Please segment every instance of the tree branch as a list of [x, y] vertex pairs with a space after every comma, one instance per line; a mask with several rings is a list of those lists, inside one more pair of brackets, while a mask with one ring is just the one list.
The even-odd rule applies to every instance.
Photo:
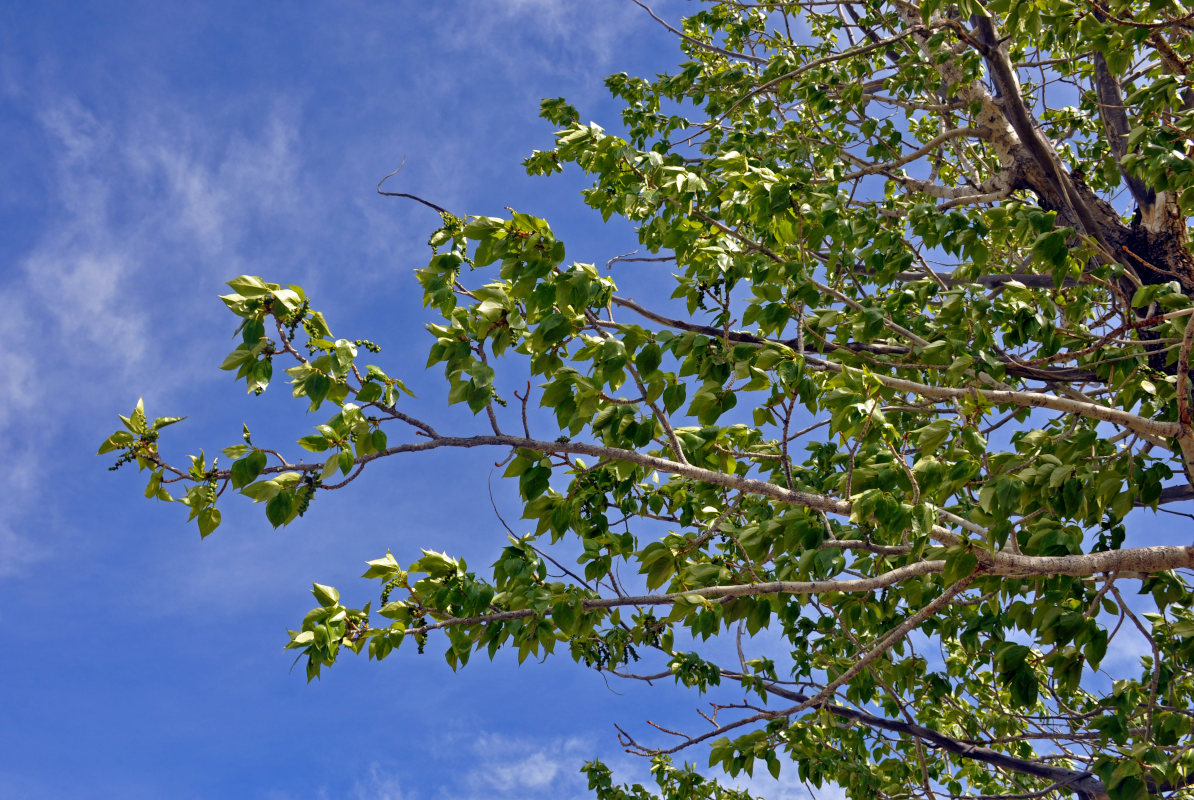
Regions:
[[405, 163], [405, 157], [402, 163], [393, 171], [381, 179], [377, 186], [377, 193], [383, 196], [396, 197], [400, 197], [414, 200], [436, 211], [442, 215], [450, 213], [442, 207], [413, 194], [398, 192], [388, 192], [381, 189], [382, 185], [390, 178], [397, 174], [403, 167]]
[[1123, 159], [1128, 151], [1128, 136], [1131, 130], [1119, 83], [1109, 70], [1104, 54], [1096, 49], [1093, 56], [1094, 70], [1094, 84], [1100, 112], [1108, 142], [1125, 183], [1137, 204], [1147, 215], [1155, 200], [1155, 192], [1138, 178], [1128, 172], [1123, 165]]

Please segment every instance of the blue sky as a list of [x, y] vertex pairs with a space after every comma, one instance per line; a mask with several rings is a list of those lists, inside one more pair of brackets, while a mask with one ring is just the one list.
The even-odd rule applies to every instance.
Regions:
[[[600, 262], [633, 248], [633, 232], [586, 212], [577, 175], [529, 180], [519, 165], [532, 148], [548, 146], [552, 129], [535, 115], [540, 97], [564, 95], [589, 118], [616, 129], [617, 113], [600, 82], [611, 71], [652, 74], [675, 63], [678, 51], [670, 36], [627, 0], [509, 0], [497, 3], [10, 3], [0, 7], [0, 211], [0, 428], [8, 470], [0, 495], [0, 619], [10, 645], [0, 665], [0, 786], [6, 798], [521, 798], [586, 796], [577, 767], [602, 755], [627, 779], [644, 780], [646, 765], [619, 752], [612, 723], [641, 727], [646, 718], [693, 725], [698, 700], [670, 690], [606, 684], [600, 675], [563, 661], [517, 667], [510, 656], [450, 673], [433, 643], [424, 657], [405, 652], [379, 665], [348, 658], [310, 686], [280, 646], [311, 604], [310, 581], [335, 584], [359, 603], [368, 599], [362, 562], [391, 550], [408, 561], [424, 546], [461, 554], [482, 569], [505, 542], [485, 491], [498, 454], [434, 454], [368, 471], [350, 491], [323, 498], [300, 523], [275, 533], [257, 508], [230, 497], [221, 530], [202, 544], [181, 507], [148, 503], [134, 470], [110, 473], [94, 449], [142, 394], [151, 415], [188, 414], [164, 444], [173, 457], [235, 444], [246, 421], [259, 442], [291, 442], [315, 424], [281, 390], [253, 400], [216, 367], [231, 344], [234, 321], [216, 298], [224, 281], [243, 272], [304, 285], [339, 335], [377, 340], [387, 370], [408, 380], [424, 413], [466, 428], [472, 420], [445, 409], [439, 373], [424, 371], [428, 319], [411, 272], [427, 259], [426, 238], [439, 220], [420, 205], [374, 195], [377, 180], [407, 158], [400, 186], [460, 213], [499, 214], [505, 205], [549, 218], [576, 260]], [[805, 795], [789, 782], [755, 782], [773, 800]], [[495, 479], [497, 504], [515, 525], [519, 509]], [[673, 0], [656, 6], [673, 21], [692, 6]]]

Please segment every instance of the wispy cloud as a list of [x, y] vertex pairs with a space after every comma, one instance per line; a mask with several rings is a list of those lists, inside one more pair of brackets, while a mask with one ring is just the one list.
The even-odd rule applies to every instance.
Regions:
[[18, 532], [13, 521], [7, 518], [11, 515], [7, 512], [0, 512], [0, 578], [5, 578], [21, 574], [26, 567], [44, 558], [48, 553], [48, 549], [36, 543], [33, 537]]
[[[283, 105], [270, 110], [259, 128], [227, 138], [194, 114], [146, 98], [118, 119], [101, 119], [74, 98], [60, 97], [39, 110], [38, 119], [50, 140], [53, 184], [48, 190], [58, 210], [31, 251], [22, 257], [6, 296], [19, 298], [30, 312], [22, 322], [24, 330], [38, 330], [38, 346], [25, 353], [29, 360], [53, 354], [56, 363], [79, 370], [92, 387], [150, 369], [167, 372], [178, 351], [149, 348], [150, 332], [176, 316], [178, 300], [192, 301], [192, 282], [215, 269], [223, 278], [230, 261], [242, 261], [244, 236], [266, 217], [286, 216], [296, 228], [305, 222], [292, 213], [298, 190], [297, 130]], [[30, 364], [14, 365], [21, 373], [30, 371]]]
[[[457, 203], [458, 187], [494, 178], [496, 161], [478, 153], [483, 139], [510, 135], [479, 104], [465, 123], [447, 118], [418, 135], [396, 126], [407, 138], [391, 152], [378, 153], [375, 130], [358, 134], [375, 140], [346, 141], [333, 167], [304, 146], [302, 101], [283, 92], [256, 99], [238, 95], [222, 106], [140, 87], [96, 104], [65, 89], [49, 71], [22, 69], [4, 61], [3, 93], [28, 129], [39, 133], [39, 187], [47, 213], [27, 227], [37, 231], [24, 252], [16, 253], [0, 280], [0, 335], [5, 336], [0, 368], [13, 385], [37, 388], [0, 394], [0, 430], [12, 452], [48, 453], [68, 439], [94, 447], [114, 408], [126, 410], [144, 390], [153, 413], [168, 413], [171, 399], [224, 375], [194, 366], [218, 364], [224, 342], [187, 334], [197, 328], [228, 329], [218, 302], [196, 306], [195, 291], [213, 292], [224, 279], [241, 272], [284, 276], [315, 291], [332, 276], [318, 270], [327, 255], [308, 256], [335, 234], [357, 250], [357, 279], [377, 279], [424, 256], [422, 239], [397, 236], [406, 207], [364, 200], [372, 185], [353, 179], [351, 199], [334, 208], [315, 187], [345, 171], [376, 180], [409, 150], [415, 156], [404, 189], [426, 192], [439, 202]], [[513, 96], [526, 95], [516, 114], [525, 126], [539, 95], [555, 88], [576, 100], [579, 93], [603, 94], [598, 81], [638, 10], [628, 3], [571, 4], [546, 0], [517, 0], [476, 9], [482, 17], [457, 31], [435, 33], [444, 51], [458, 50], [489, 77], [502, 76]], [[0, 574], [11, 574], [39, 552], [22, 532], [44, 493], [51, 462], [34, 458], [23, 472], [29, 489], [0, 512]], [[412, 78], [410, 92], [429, 92], [419, 105], [433, 117], [453, 90], [419, 88], [437, 75]], [[441, 77], [449, 83], [472, 80], [464, 71]], [[316, 244], [313, 229], [337, 230]], [[516, 154], [528, 148], [520, 131]]]
[[[637, 29], [632, 23], [642, 17], [641, 10], [629, 3], [603, 2], [580, 4], [556, 0], [509, 0], [489, 7], [490, 24], [469, 27], [475, 33], [469, 41], [488, 43], [490, 52], [502, 62], [519, 71], [525, 71], [528, 56], [538, 71], [551, 75], [570, 77], [596, 67], [603, 68], [614, 60], [620, 45], [626, 43], [628, 32]], [[492, 35], [494, 25], [531, 32], [538, 47], [504, 47], [505, 38]]]
[[0, 371], [10, 389], [0, 393], [0, 431], [6, 432], [19, 423], [22, 417], [33, 409], [40, 400], [39, 393], [31, 390], [22, 391], [20, 387], [34, 387], [37, 382], [38, 372], [36, 360], [33, 354], [35, 332], [31, 314], [13, 293], [0, 293], [0, 337], [6, 344], [0, 351]]
[[40, 546], [24, 531], [45, 495], [47, 476], [63, 465], [49, 454], [59, 452], [62, 440], [84, 437], [90, 446], [114, 407], [129, 407], [136, 399], [128, 387], [134, 382], [166, 395], [190, 382], [189, 365], [219, 358], [199, 344], [177, 339], [181, 316], [196, 317], [193, 291], [197, 284], [213, 289], [247, 256], [244, 245], [250, 234], [266, 224], [304, 226], [307, 218], [295, 210], [301, 183], [299, 143], [294, 110], [281, 101], [267, 107], [261, 120], [241, 127], [217, 125], [165, 98], [134, 97], [117, 115], [104, 117], [74, 97], [49, 91], [23, 110], [44, 135], [47, 214], [31, 247], [17, 258], [0, 283], [0, 335], [7, 344], [0, 354], [0, 369], [14, 390], [0, 394], [0, 429], [10, 454], [25, 454], [19, 476], [24, 488], [7, 499], [0, 514], [0, 575], [14, 575], [45, 551], [46, 531], [39, 531]]
[[[372, 762], [358, 774], [346, 788], [325, 785], [318, 792], [318, 798], [348, 797], [354, 800], [526, 800], [578, 800], [591, 797], [579, 768], [585, 760], [593, 757], [591, 745], [576, 738], [560, 740], [482, 732], [469, 743], [452, 736], [452, 743], [442, 747], [436, 756], [421, 761], [416, 776], [409, 767], [392, 762]], [[278, 792], [278, 800], [289, 796]]]
[[394, 772], [385, 769], [379, 763], [373, 762], [364, 773], [355, 779], [350, 796], [355, 800], [415, 800], [414, 796], [403, 790], [404, 781]]
[[485, 732], [472, 743], [473, 765], [464, 777], [467, 788], [475, 798], [567, 797], [580, 793], [585, 783], [578, 772], [581, 763], [592, 756], [592, 745], [576, 738], [545, 742], [540, 740]]

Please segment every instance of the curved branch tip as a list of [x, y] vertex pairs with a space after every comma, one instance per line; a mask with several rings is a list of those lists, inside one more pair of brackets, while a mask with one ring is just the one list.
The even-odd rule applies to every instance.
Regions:
[[423, 198], [413, 194], [400, 192], [390, 192], [382, 190], [382, 185], [389, 179], [398, 173], [404, 166], [407, 158], [404, 156], [398, 168], [397, 168], [382, 178], [377, 185], [376, 190], [379, 195], [391, 197], [400, 197], [414, 200], [436, 211], [442, 215], [451, 213], [444, 208]]

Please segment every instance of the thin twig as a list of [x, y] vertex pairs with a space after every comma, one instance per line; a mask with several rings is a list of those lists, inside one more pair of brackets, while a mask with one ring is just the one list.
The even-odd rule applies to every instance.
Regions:
[[451, 213], [444, 208], [416, 195], [408, 193], [383, 191], [381, 187], [387, 180], [395, 175], [402, 169], [405, 164], [406, 158], [404, 157], [402, 163], [394, 170], [381, 179], [377, 186], [377, 193], [384, 196], [395, 197], [400, 197], [414, 200], [436, 211], [442, 215]]

